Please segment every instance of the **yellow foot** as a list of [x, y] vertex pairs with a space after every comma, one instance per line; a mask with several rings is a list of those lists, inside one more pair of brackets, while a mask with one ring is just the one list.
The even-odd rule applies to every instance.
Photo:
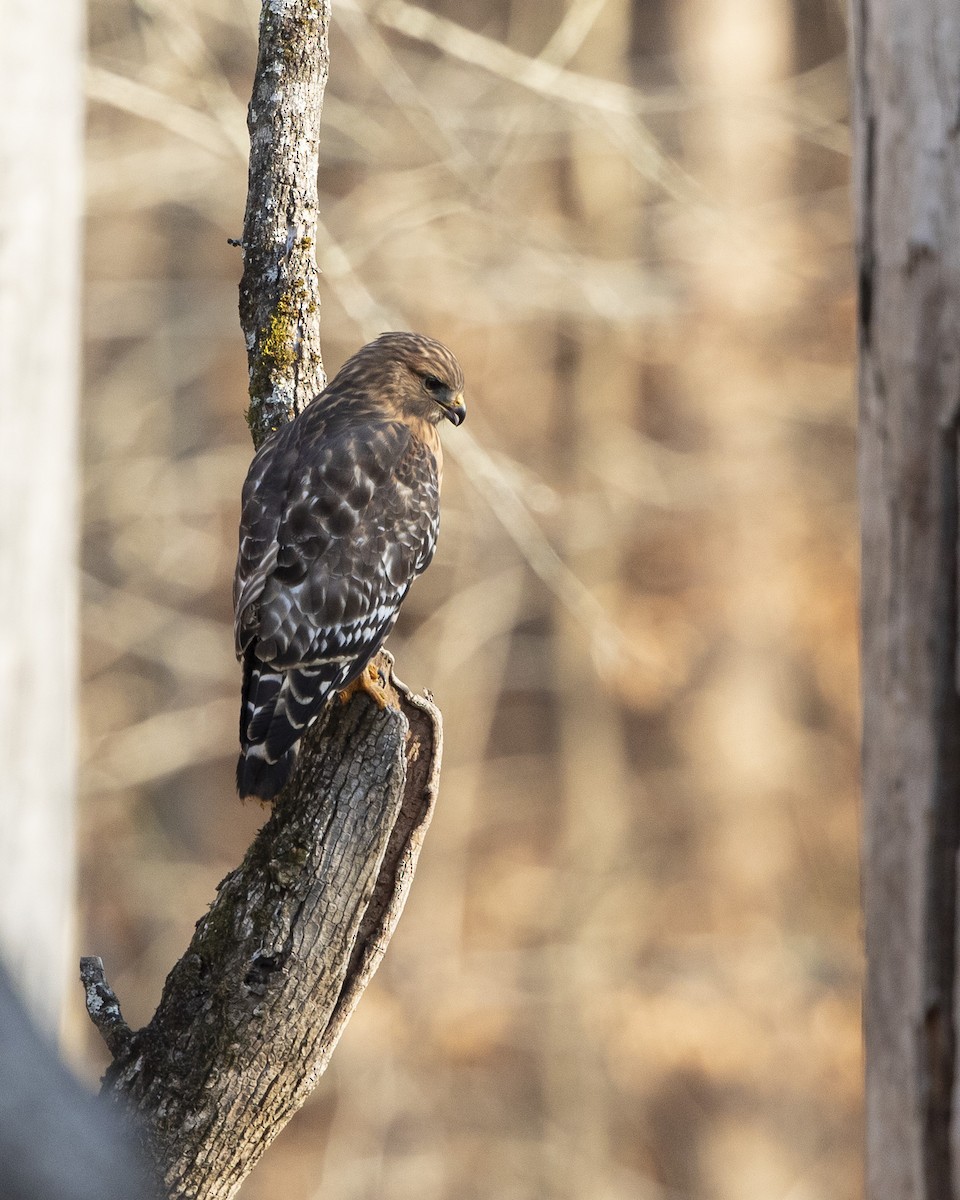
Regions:
[[366, 666], [360, 676], [339, 693], [340, 702], [346, 704], [358, 691], [366, 692], [374, 701], [381, 710], [390, 707], [398, 708], [398, 697], [395, 690], [378, 668], [375, 660]]

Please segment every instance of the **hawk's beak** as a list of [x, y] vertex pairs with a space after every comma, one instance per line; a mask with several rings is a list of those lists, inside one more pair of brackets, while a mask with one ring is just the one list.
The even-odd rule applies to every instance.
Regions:
[[444, 416], [456, 426], [461, 425], [466, 416], [466, 408], [462, 393], [458, 393], [449, 404], [445, 403], [441, 405], [444, 412]]

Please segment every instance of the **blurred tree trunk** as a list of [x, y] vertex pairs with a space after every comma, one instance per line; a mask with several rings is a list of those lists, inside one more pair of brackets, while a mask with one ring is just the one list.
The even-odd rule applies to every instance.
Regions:
[[863, 857], [867, 968], [866, 997], [868, 1197], [872, 1200], [956, 1197], [960, 1186], [955, 1108], [957, 851], [960, 844], [960, 705], [957, 686], [958, 411], [960, 391], [960, 19], [954, 7], [928, 0], [858, 0], [853, 6], [855, 103], [855, 175], [858, 205], [860, 458], [863, 561], [862, 595], [864, 848]]
[[0, 962], [0, 1195], [6, 1200], [144, 1200], [149, 1194], [143, 1173], [112, 1114], [61, 1065], [52, 1041], [38, 1034]]
[[60, 1022], [73, 934], [76, 608], [76, 530], [78, 353], [82, 135], [82, 4], [77, 0], [50, 6], [18, 0], [0, 0], [0, 72], [7, 100], [0, 108], [0, 443], [5, 457], [0, 477], [0, 507], [6, 524], [0, 542], [0, 747], [4, 767], [0, 779], [0, 957], [0, 1028], [0, 1195], [6, 1200], [111, 1200], [144, 1195], [141, 1177], [114, 1121], [59, 1063], [52, 1037], [40, 1037], [30, 1015], [54, 1034]]
[[[585, 897], [602, 895], [605, 885], [617, 872], [629, 826], [632, 789], [615, 689], [599, 676], [597, 662], [610, 666], [609, 630], [589, 626], [571, 611], [570, 599], [554, 596], [551, 687], [558, 741], [557, 840], [567, 879], [555, 902], [556, 952], [545, 961], [551, 974], [544, 987], [553, 998], [542, 1024], [548, 1123], [565, 1130], [579, 1152], [573, 1157], [548, 1155], [542, 1191], [556, 1200], [596, 1200], [608, 1194], [608, 1183], [594, 1164], [610, 1161], [616, 1127], [608, 1076], [587, 1031], [591, 1019], [585, 1003], [595, 979], [616, 976], [605, 906], [583, 902]], [[597, 468], [607, 453], [609, 432], [629, 429], [635, 399], [632, 356], [622, 354], [623, 331], [599, 323], [585, 331], [583, 322], [564, 315], [557, 320], [553, 414], [553, 473], [571, 497], [587, 497], [596, 492]], [[559, 164], [556, 201], [564, 219], [592, 229], [609, 261], [629, 261], [636, 249], [638, 190], [645, 183], [589, 128], [572, 128], [566, 136], [566, 154]], [[529, 9], [547, 19], [555, 54], [544, 57], [597, 76], [629, 82], [630, 4], [625, 0], [605, 4], [571, 63], [563, 56], [562, 15]], [[611, 593], [620, 579], [622, 550], [618, 539], [601, 535], [588, 540], [570, 531], [559, 549], [564, 562], [598, 594]]]
[[0, 442], [4, 457], [0, 488], [4, 528], [0, 544], [0, 729], [0, 820], [3, 869], [0, 873], [0, 948], [34, 1016], [50, 1029], [58, 1027], [73, 940], [76, 611], [76, 531], [78, 351], [82, 134], [82, 6], [78, 0], [49, 6], [24, 0], [0, 0], [0, 72], [7, 99], [0, 109]]

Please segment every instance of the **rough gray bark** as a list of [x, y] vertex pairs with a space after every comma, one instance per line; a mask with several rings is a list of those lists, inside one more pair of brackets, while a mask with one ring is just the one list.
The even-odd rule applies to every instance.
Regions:
[[[335, 702], [303, 741], [296, 771], [240, 867], [221, 882], [216, 900], [166, 982], [159, 1007], [149, 1025], [135, 1034], [126, 1025], [97, 958], [82, 963], [88, 1010], [114, 1057], [103, 1087], [124, 1112], [135, 1114], [141, 1138], [167, 1196], [217, 1200], [232, 1197], [259, 1157], [316, 1084], [354, 1007], [382, 957], [404, 904], [437, 791], [441, 746], [440, 712], [392, 678], [392, 658], [382, 652], [379, 665], [396, 690], [396, 704], [382, 710], [362, 691], [345, 705]], [[255, 444], [301, 409], [324, 385], [319, 346], [319, 303], [312, 241], [317, 219], [317, 157], [320, 111], [327, 70], [328, 3], [265, 0], [262, 10], [259, 59], [250, 110], [251, 160], [240, 306], [250, 365], [249, 425]]]
[[863, 864], [867, 967], [866, 996], [868, 1197], [872, 1200], [946, 1200], [960, 1194], [957, 1160], [956, 984], [957, 854], [960, 843], [960, 704], [957, 691], [958, 425], [960, 394], [960, 19], [954, 6], [935, 0], [859, 0], [853, 5], [856, 179], [858, 207], [860, 454], [863, 554], [862, 610], [864, 843]]
[[6, 457], [0, 476], [0, 510], [7, 515], [0, 551], [0, 740], [3, 763], [0, 810], [3, 869], [0, 873], [0, 948], [37, 1021], [56, 1032], [68, 983], [73, 937], [76, 652], [77, 648], [77, 434], [80, 253], [80, 219], [82, 203], [82, 99], [83, 7], [78, 1], [48, 6], [27, 0], [0, 0], [0, 70], [6, 101], [0, 108], [0, 441]]
[[318, 211], [318, 164], [321, 108], [328, 71], [329, 0], [271, 0], [262, 5], [256, 75], [247, 117], [251, 143], [247, 200], [242, 241], [244, 267], [240, 290], [240, 317], [248, 351], [251, 403], [247, 418], [256, 447], [282, 422], [297, 414], [323, 387], [325, 382], [320, 351], [318, 271], [314, 251]]
[[[440, 723], [436, 708], [395, 681], [400, 707], [382, 710], [363, 692], [344, 705], [336, 702], [308, 735], [297, 771], [241, 865], [222, 882], [210, 911], [200, 921], [188, 950], [169, 975], [158, 1010], [148, 1026], [134, 1035], [126, 1028], [95, 959], [83, 962], [89, 1010], [115, 1057], [105, 1079], [105, 1090], [138, 1115], [140, 1131], [167, 1195], [219, 1200], [232, 1196], [271, 1141], [313, 1090], [361, 993], [377, 967], [402, 910], [436, 794], [440, 760]], [[383, 653], [381, 667], [389, 673], [392, 660]]]

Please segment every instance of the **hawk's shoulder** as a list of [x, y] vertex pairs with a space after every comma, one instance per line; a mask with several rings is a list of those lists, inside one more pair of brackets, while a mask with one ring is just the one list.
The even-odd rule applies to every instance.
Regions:
[[313, 404], [262, 448], [253, 465], [244, 491], [240, 544], [235, 582], [235, 632], [238, 657], [256, 639], [259, 657], [276, 662], [306, 661], [313, 654], [328, 652], [333, 630], [343, 624], [379, 622], [376, 613], [395, 610], [413, 578], [428, 566], [435, 546], [439, 519], [439, 463], [431, 446], [404, 421], [321, 401]]

